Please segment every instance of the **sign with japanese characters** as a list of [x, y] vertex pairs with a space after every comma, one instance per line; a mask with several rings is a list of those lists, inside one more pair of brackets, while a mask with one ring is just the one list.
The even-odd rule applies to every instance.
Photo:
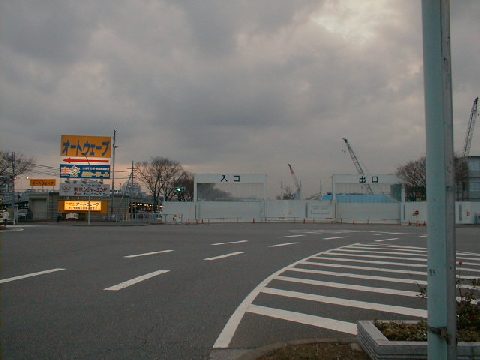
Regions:
[[62, 135], [61, 138], [60, 155], [65, 156], [90, 157], [107, 158], [111, 158], [111, 137], [100, 136], [76, 135]]
[[56, 179], [29, 179], [30, 181], [30, 186], [52, 186], [52, 187], [56, 185]]
[[63, 201], [62, 204], [63, 206], [62, 210], [65, 211], [88, 211], [89, 209], [89, 202], [90, 204], [90, 211], [99, 212], [103, 211], [102, 210], [102, 201], [88, 201], [81, 200], [77, 201]]
[[96, 183], [61, 183], [60, 186], [60, 196], [88, 196], [99, 197], [108, 196], [110, 192], [110, 186], [106, 184]]
[[239, 183], [262, 184], [266, 182], [266, 175], [262, 174], [195, 174], [195, 182], [200, 183]]
[[356, 184], [354, 183], [361, 184], [400, 184], [404, 182], [395, 175], [391, 174], [360, 174], [356, 175], [338, 174], [334, 174], [333, 177], [334, 183], [339, 184]]
[[80, 165], [64, 164], [60, 164], [60, 178], [73, 178], [96, 179], [110, 179], [110, 165]]

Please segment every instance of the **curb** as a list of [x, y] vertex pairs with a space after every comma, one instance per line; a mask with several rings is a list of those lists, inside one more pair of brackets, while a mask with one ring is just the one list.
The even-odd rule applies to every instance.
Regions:
[[211, 351], [209, 360], [256, 360], [261, 356], [273, 351], [287, 346], [308, 344], [313, 343], [328, 343], [351, 344], [352, 347], [362, 351], [361, 347], [355, 339], [346, 340], [348, 339], [328, 338], [308, 338], [310, 339], [292, 340], [293, 341], [280, 342], [271, 344], [257, 348], [246, 348], [240, 349], [236, 348], [228, 349], [215, 349]]

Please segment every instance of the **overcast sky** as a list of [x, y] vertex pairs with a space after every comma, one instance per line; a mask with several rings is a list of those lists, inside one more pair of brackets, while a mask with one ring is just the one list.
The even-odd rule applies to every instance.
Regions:
[[[0, 149], [34, 156], [37, 163], [57, 167], [61, 160], [59, 152], [61, 134], [111, 135], [114, 128], [118, 130], [117, 170], [126, 170], [131, 161], [147, 160], [152, 156], [164, 156], [178, 161], [190, 171], [200, 173], [268, 173], [270, 197], [280, 193], [280, 182], [292, 184], [287, 164], [291, 163], [303, 184], [306, 195], [318, 192], [322, 180], [324, 192], [330, 189], [329, 178], [333, 173], [356, 173], [340, 138], [347, 137], [363, 164], [371, 173], [393, 173], [398, 165], [425, 154], [421, 14], [421, 0], [163, 0], [3, 0], [0, 5]], [[480, 95], [480, 0], [452, 0], [451, 13], [455, 147], [459, 152], [462, 147], [473, 98]], [[478, 127], [472, 143], [471, 155], [480, 155], [480, 131]]]

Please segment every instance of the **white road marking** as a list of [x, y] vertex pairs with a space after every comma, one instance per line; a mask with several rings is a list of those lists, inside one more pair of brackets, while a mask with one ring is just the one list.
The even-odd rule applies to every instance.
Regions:
[[124, 258], [133, 258], [143, 256], [156, 255], [154, 254], [169, 253], [175, 251], [173, 250], [163, 250], [161, 251], [151, 252], [139, 254], [131, 255], [124, 256]]
[[422, 263], [426, 261], [426, 257], [412, 257], [414, 258], [408, 257], [397, 257], [393, 256], [375, 255], [352, 254], [346, 254], [339, 252], [331, 252], [327, 255], [332, 256], [345, 256], [350, 255], [354, 257], [364, 258], [381, 259], [387, 259], [402, 260], [413, 261], [422, 262]]
[[[409, 267], [422, 267], [426, 268], [427, 266], [424, 264], [407, 264], [394, 262], [378, 261], [369, 260], [369, 261], [346, 258], [342, 258], [326, 257], [324, 256], [320, 257], [314, 256], [316, 257], [311, 257], [313, 258], [323, 260], [335, 261], [342, 262], [350, 262], [363, 263], [381, 265], [397, 265]], [[329, 254], [324, 254], [327, 255], [331, 255]]]
[[211, 261], [219, 259], [227, 258], [227, 257], [239, 255], [245, 253], [243, 252], [233, 252], [228, 254], [220, 255], [215, 257], [207, 258], [203, 259], [206, 261]]
[[54, 269], [46, 270], [38, 272], [32, 273], [27, 274], [13, 277], [4, 279], [0, 279], [0, 283], [6, 283], [31, 277], [33, 277], [51, 273], [59, 271], [63, 271], [67, 269], [61, 268], [56, 268]]
[[390, 295], [394, 295], [417, 298], [418, 296], [418, 292], [410, 291], [405, 291], [388, 288], [382, 288], [366, 286], [323, 281], [308, 279], [299, 278], [284, 276], [279, 276], [274, 280], [278, 280], [295, 283], [299, 283], [317, 286], [323, 286], [332, 288], [353, 290], [363, 292], [371, 292], [385, 294]]
[[343, 299], [342, 298], [330, 297], [314, 294], [303, 293], [295, 291], [283, 290], [272, 288], [265, 288], [260, 292], [267, 294], [310, 301], [337, 305], [342, 306], [359, 308], [369, 310], [374, 310], [378, 311], [425, 318], [427, 317], [427, 311], [423, 309], [417, 309], [400, 306], [388, 305], [377, 303], [373, 303], [355, 300]]
[[268, 247], [280, 247], [287, 246], [295, 244], [299, 244], [296, 242], [288, 242], [290, 243], [286, 243], [276, 244]]
[[240, 241], [226, 242], [213, 243], [210, 245], [215, 246], [230, 244], [236, 244], [245, 243], [249, 241], [247, 240], [238, 240]]
[[[357, 250], [343, 249], [336, 252], [347, 253], [356, 253], [354, 254], [363, 253], [372, 253], [372, 252], [376, 254], [396, 255], [413, 256], [417, 256], [425, 259], [427, 256], [422, 254], [407, 252], [393, 252], [395, 251], [389, 252], [387, 251], [375, 252], [367, 250]], [[404, 256], [400, 258], [404, 259]]]
[[217, 339], [212, 348], [228, 348], [229, 345], [244, 315], [249, 309], [251, 310], [253, 306], [252, 304], [254, 300], [265, 286], [275, 278], [287, 269], [296, 265], [307, 258], [304, 258], [285, 267], [275, 272], [258, 284], [247, 296], [241, 303], [234, 312], [229, 319]]
[[332, 237], [327, 237], [322, 239], [325, 240], [329, 240], [338, 239], [345, 238], [343, 237], [338, 236], [334, 236]]
[[426, 238], [429, 236], [427, 235], [422, 235], [418, 237], [422, 238]]
[[117, 291], [128, 287], [156, 276], [166, 273], [167, 273], [171, 270], [159, 270], [154, 272], [143, 275], [118, 284], [104, 289], [104, 290], [111, 291]]
[[426, 253], [426, 251], [424, 250], [404, 249], [399, 249], [384, 245], [378, 244], [380, 245], [373, 246], [369, 245], [361, 246], [353, 246], [349, 248], [355, 249], [366, 250], [364, 251], [373, 250], [391, 250], [402, 251], [406, 251], [410, 253], [417, 253], [421, 254], [422, 253]]
[[306, 235], [303, 234], [294, 234], [296, 235], [291, 235], [285, 236], [283, 237], [289, 238], [302, 237]]
[[313, 326], [341, 332], [356, 335], [357, 331], [356, 324], [322, 317], [284, 310], [254, 305], [250, 305], [247, 312], [269, 317]]
[[331, 275], [329, 276], [344, 277], [353, 278], [365, 280], [374, 280], [390, 282], [401, 283], [414, 284], [423, 285], [427, 285], [427, 282], [422, 280], [408, 279], [395, 278], [379, 276], [369, 275], [363, 275], [351, 273], [340, 273], [328, 271], [306, 269], [302, 268], [290, 267], [285, 270], [288, 271], [292, 271], [304, 273], [314, 274]]
[[375, 267], [358, 266], [341, 264], [336, 264], [324, 263], [308, 261], [304, 261], [300, 264], [312, 265], [324, 267], [343, 268], [353, 269], [357, 270], [376, 271], [381, 272], [398, 273], [405, 274], [418, 275], [427, 276], [426, 271], [423, 272], [417, 271], [408, 270], [390, 269]]
[[392, 241], [394, 241], [399, 239], [398, 236], [397, 238], [393, 238], [381, 239], [375, 240], [375, 242]]

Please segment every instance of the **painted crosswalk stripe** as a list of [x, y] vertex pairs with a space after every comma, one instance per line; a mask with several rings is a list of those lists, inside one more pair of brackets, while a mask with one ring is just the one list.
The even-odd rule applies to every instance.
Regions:
[[302, 237], [306, 235], [303, 234], [297, 234], [293, 235], [289, 235], [283, 237], [289, 238]]
[[336, 250], [337, 253], [350, 253], [357, 254], [366, 253], [370, 253], [386, 255], [403, 255], [402, 259], [406, 256], [417, 256], [417, 257], [425, 259], [427, 256], [423, 254], [414, 253], [410, 252], [388, 251], [372, 251], [365, 249], [364, 250], [360, 249], [342, 249], [340, 250]]
[[215, 257], [207, 258], [203, 259], [206, 261], [211, 261], [219, 259], [223, 259], [229, 257], [239, 255], [245, 253], [243, 252], [233, 252], [228, 254], [220, 255]]
[[402, 283], [423, 285], [427, 285], [427, 281], [413, 279], [399, 278], [386, 277], [382, 276], [370, 275], [363, 275], [351, 273], [340, 273], [328, 271], [307, 269], [295, 267], [290, 267], [285, 270], [287, 271], [291, 271], [312, 274], [317, 274], [333, 276], [338, 277], [343, 277], [359, 279], [366, 280], [375, 280], [389, 282]]
[[423, 309], [410, 308], [401, 306], [389, 305], [346, 299], [333, 297], [329, 297], [321, 295], [305, 293], [294, 291], [271, 288], [266, 288], [262, 289], [261, 293], [285, 297], [330, 304], [349, 307], [359, 308], [369, 310], [373, 310], [404, 315], [425, 318], [427, 317], [427, 311]]
[[324, 240], [328, 240], [339, 239], [344, 238], [339, 236], [334, 236], [332, 237], [327, 237], [322, 239]]
[[263, 316], [299, 323], [306, 325], [311, 325], [319, 328], [323, 328], [350, 334], [356, 335], [357, 331], [356, 324], [343, 321], [320, 317], [319, 316], [311, 315], [290, 311], [251, 304], [248, 308], [247, 312]]
[[67, 269], [61, 268], [56, 268], [54, 269], [46, 270], [38, 272], [25, 274], [23, 275], [16, 276], [9, 278], [4, 279], [0, 279], [0, 283], [6, 283], [18, 280], [26, 279], [27, 278], [34, 277], [59, 271], [63, 271]]
[[161, 251], [149, 252], [140, 254], [130, 255], [124, 256], [124, 258], [132, 258], [144, 256], [157, 255], [155, 254], [168, 253], [175, 251], [173, 250], [163, 250]]
[[394, 295], [417, 298], [418, 296], [418, 291], [404, 291], [395, 289], [374, 287], [358, 285], [348, 284], [333, 282], [322, 281], [310, 279], [290, 277], [286, 276], [278, 276], [273, 280], [277, 280], [294, 283], [298, 283], [316, 286], [322, 286], [339, 289], [345, 289], [358, 291], [363, 292], [371, 292], [385, 294], [390, 295]]
[[153, 272], [140, 276], [134, 278], [129, 280], [110, 287], [104, 289], [104, 290], [111, 291], [116, 291], [124, 289], [128, 287], [144, 281], [156, 276], [167, 273], [171, 270], [159, 270], [154, 272]]
[[394, 241], [400, 239], [398, 238], [390, 238], [386, 239], [381, 239], [373, 240], [376, 242], [390, 241]]
[[323, 267], [342, 268], [346, 268], [350, 269], [370, 271], [383, 272], [395, 273], [404, 274], [417, 275], [426, 276], [426, 271], [421, 272], [419, 271], [407, 270], [395, 269], [391, 269], [375, 267], [359, 266], [331, 263], [333, 264], [327, 263], [313, 262], [306, 260], [308, 261], [303, 261], [299, 264], [311, 265]]
[[404, 251], [410, 253], [414, 253], [420, 255], [424, 254], [428, 251], [424, 250], [408, 249], [400, 249], [384, 246], [378, 246], [380, 245], [374, 246], [361, 245], [357, 245], [355, 246], [351, 246], [350, 248], [355, 250], [355, 249], [367, 251], [383, 250], [387, 250]]
[[[386, 259], [403, 260], [412, 261], [425, 262], [425, 257], [416, 257], [412, 258], [406, 257], [401, 257], [382, 255], [374, 255], [354, 254], [350, 254], [352, 255], [351, 256], [363, 258], [382, 259]], [[344, 256], [351, 255], [339, 252], [329, 252], [328, 255], [331, 256]]]
[[326, 255], [311, 257], [315, 259], [342, 262], [350, 262], [363, 263], [381, 265], [396, 265], [408, 267], [426, 268], [426, 264], [408, 264], [395, 262], [379, 261], [367, 260], [369, 261], [356, 259], [346, 258], [339, 258], [324, 256], [327, 255], [331, 255], [329, 254], [324, 254]]
[[230, 244], [236, 244], [245, 243], [249, 241], [247, 240], [238, 240], [240, 241], [224, 242], [213, 243], [210, 245], [215, 246]]
[[291, 245], [298, 244], [297, 242], [287, 242], [289, 243], [285, 243], [277, 244], [269, 246], [270, 247], [282, 247]]

